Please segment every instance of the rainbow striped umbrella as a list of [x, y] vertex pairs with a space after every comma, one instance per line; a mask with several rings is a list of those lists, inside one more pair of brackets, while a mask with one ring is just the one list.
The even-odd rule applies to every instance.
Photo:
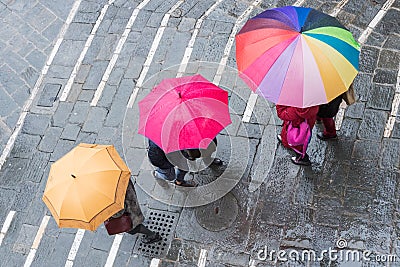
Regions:
[[267, 99], [277, 104], [298, 107], [307, 107], [327, 103], [348, 89], [358, 72], [360, 46], [355, 40], [350, 32], [335, 18], [314, 9], [290, 6], [268, 9], [247, 21], [236, 37], [236, 61], [241, 78], [246, 82], [253, 91], [258, 93]]

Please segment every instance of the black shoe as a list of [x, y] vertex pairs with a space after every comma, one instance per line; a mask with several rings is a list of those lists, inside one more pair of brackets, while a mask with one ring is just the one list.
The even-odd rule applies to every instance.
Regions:
[[175, 180], [174, 183], [176, 186], [189, 187], [197, 187], [197, 185], [193, 183], [188, 182], [184, 180], [183, 181], [179, 181]]
[[143, 243], [146, 244], [150, 244], [162, 241], [162, 237], [158, 234], [160, 233], [153, 233], [155, 234], [145, 236], [142, 240]]
[[211, 164], [212, 165], [218, 166], [222, 166], [223, 165], [223, 161], [222, 160], [218, 158], [214, 158]]
[[309, 157], [306, 153], [305, 155], [302, 159], [301, 155], [298, 155], [291, 158], [291, 160], [294, 164], [299, 165], [306, 166], [310, 166], [311, 164], [311, 160], [310, 162]]
[[317, 135], [317, 139], [318, 138], [321, 140], [325, 141], [329, 140], [333, 140], [337, 139], [337, 135], [329, 137], [330, 136], [326, 136], [322, 133], [318, 133]]

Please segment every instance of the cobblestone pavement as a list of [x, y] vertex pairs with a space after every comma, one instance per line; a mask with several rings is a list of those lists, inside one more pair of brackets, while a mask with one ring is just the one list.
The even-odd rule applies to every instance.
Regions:
[[[312, 266], [400, 266], [399, 228], [400, 168], [399, 72], [400, 54], [399, 26], [400, 1], [368, 0], [317, 1], [271, 0], [240, 1], [230, 0], [165, 0], [108, 0], [44, 1], [0, 0], [0, 16], [2, 20], [0, 31], [0, 146], [2, 153], [0, 160], [0, 266]], [[344, 110], [338, 141], [324, 143], [314, 137], [320, 127], [316, 126], [309, 153], [313, 163], [311, 168], [298, 167], [289, 162], [290, 152], [277, 144], [275, 135], [281, 126], [270, 103], [253, 97], [235, 72], [235, 52], [233, 37], [247, 19], [267, 8], [285, 5], [298, 5], [312, 7], [338, 17], [362, 44], [360, 59], [360, 73], [354, 82], [358, 101]], [[218, 136], [219, 143], [217, 154], [225, 163], [223, 167], [205, 169], [192, 176], [198, 183], [214, 185], [206, 190], [189, 191], [157, 183], [151, 176], [143, 138], [137, 134], [137, 102], [155, 84], [163, 78], [199, 73], [229, 91], [233, 123]], [[71, 229], [59, 229], [41, 199], [51, 164], [81, 142], [114, 144], [131, 169], [139, 198], [149, 226], [162, 232], [165, 239], [159, 246], [144, 246], [138, 237], [129, 235], [108, 236], [103, 226], [94, 232]], [[266, 252], [285, 250], [279, 254], [282, 258], [316, 252], [321, 258], [314, 261], [304, 259], [275, 262], [265, 257]], [[342, 255], [366, 252], [369, 259], [348, 261], [320, 252], [342, 248]]]

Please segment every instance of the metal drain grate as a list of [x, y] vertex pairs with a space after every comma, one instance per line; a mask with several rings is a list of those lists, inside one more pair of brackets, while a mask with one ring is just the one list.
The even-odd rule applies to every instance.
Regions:
[[178, 221], [178, 213], [171, 212], [159, 210], [150, 209], [147, 214], [145, 224], [149, 229], [157, 232], [162, 236], [163, 240], [157, 243], [149, 244], [144, 244], [140, 239], [136, 243], [133, 252], [139, 254], [145, 255], [153, 257], [162, 257], [166, 256], [169, 247], [174, 236], [174, 232]]

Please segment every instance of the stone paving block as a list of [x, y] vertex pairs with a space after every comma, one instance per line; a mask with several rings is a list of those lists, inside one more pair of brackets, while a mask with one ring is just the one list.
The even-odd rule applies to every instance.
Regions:
[[62, 139], [74, 141], [76, 140], [81, 129], [81, 125], [80, 127], [78, 124], [67, 124], [65, 128], [63, 130], [61, 136]]
[[151, 11], [146, 10], [142, 10], [138, 15], [135, 21], [135, 22], [132, 27], [132, 31], [141, 31], [145, 28], [152, 13]]
[[[0, 82], [5, 90], [10, 94], [14, 93], [17, 89], [25, 85], [24, 81], [18, 77], [14, 70], [10, 69], [19, 64], [14, 62], [6, 62], [5, 66], [2, 67], [2, 71], [0, 73]], [[13, 52], [10, 52], [6, 54], [8, 55], [5, 59], [10, 61], [11, 60], [12, 61], [13, 57], [14, 57]], [[23, 65], [21, 70], [15, 70], [18, 72], [22, 72], [28, 64], [29, 63], [20, 63], [23, 64]], [[15, 56], [19, 58], [19, 56], [15, 55]]]
[[75, 79], [75, 82], [80, 83], [84, 83], [87, 77], [92, 66], [87, 64], [82, 64], [79, 69], [77, 73], [77, 75]]
[[[13, 203], [17, 196], [17, 192], [15, 190], [3, 188], [0, 188], [1, 197], [0, 206], [0, 212], [1, 224], [3, 224], [4, 220], [6, 217], [9, 211], [10, 211], [11, 205]], [[0, 177], [3, 176], [1, 172], [0, 173]], [[2, 185], [4, 185], [3, 182]]]
[[109, 252], [100, 250], [93, 249], [91, 250], [90, 250], [86, 258], [86, 260], [84, 266], [101, 266], [106, 263]]
[[362, 119], [365, 109], [365, 103], [357, 102], [347, 107], [345, 113], [345, 117], [347, 117], [355, 119]]
[[164, 13], [158, 13], [157, 11], [152, 13], [148, 21], [147, 22], [146, 26], [154, 28], [159, 28], [161, 24], [162, 18], [163, 20]]
[[151, 262], [151, 260], [150, 258], [143, 255], [137, 254], [132, 254], [129, 259], [127, 266], [150, 266]]
[[91, 45], [88, 50], [84, 59], [83, 60], [83, 64], [92, 65], [93, 65], [96, 60], [97, 55], [98, 55], [101, 48], [104, 42], [105, 37], [96, 34], [93, 40]]
[[81, 90], [78, 97], [77, 101], [81, 102], [85, 102], [90, 103], [93, 98], [95, 91], [93, 90]]
[[13, 148], [11, 152], [10, 157], [25, 158], [30, 158], [36, 150], [37, 147], [41, 139], [39, 136], [26, 134], [25, 133], [21, 133], [16, 140]]
[[359, 138], [367, 139], [372, 140], [380, 140], [382, 137], [387, 119], [387, 113], [383, 111], [374, 110], [370, 109], [366, 109], [364, 117], [357, 134]]
[[215, 25], [213, 29], [213, 33], [230, 33], [234, 25], [231, 23], [224, 22], [220, 21], [216, 21], [218, 22], [215, 22]]
[[98, 18], [100, 12], [92, 12], [94, 13], [82, 12], [78, 11], [75, 16], [73, 20], [73, 22], [80, 23], [95, 24]]
[[81, 242], [78, 252], [75, 259], [74, 264], [76, 266], [85, 266], [88, 254], [91, 249], [92, 251], [91, 244], [92, 244], [94, 239], [97, 234], [97, 232], [85, 231], [84, 236], [84, 237]]
[[20, 185], [20, 191], [17, 196], [13, 204], [11, 209], [17, 211], [25, 211], [30, 205], [34, 199], [36, 191], [37, 191], [38, 187], [39, 187], [37, 183], [29, 182], [31, 181], [25, 181], [27, 182], [22, 182]]
[[[98, 131], [97, 141], [101, 140], [112, 140], [115, 135], [117, 135], [117, 128], [111, 127], [103, 127]], [[109, 142], [111, 141], [107, 141]]]
[[214, 248], [214, 250], [210, 251], [209, 257], [214, 261], [226, 265], [230, 265], [247, 266], [250, 260], [250, 255], [242, 252], [242, 253], [233, 252], [224, 250], [220, 248]]
[[82, 88], [88, 90], [92, 90], [97, 89], [100, 83], [104, 73], [108, 65], [108, 61], [102, 60], [100, 61], [95, 61], [92, 66]]
[[399, 139], [400, 137], [400, 120], [396, 121], [398, 122], [395, 122], [393, 130], [391, 136], [393, 138]]
[[79, 101], [77, 102], [76, 102], [74, 107], [71, 113], [69, 118], [69, 122], [78, 124], [82, 124], [85, 123], [87, 117], [89, 112], [89, 104], [84, 102]]
[[66, 140], [60, 139], [57, 144], [50, 158], [50, 162], [51, 160], [52, 162], [57, 160], [64, 156], [64, 155], [74, 148], [75, 144], [73, 141]]
[[37, 231], [39, 227], [37, 226], [30, 225], [26, 224], [23, 224], [20, 232], [19, 233], [18, 237], [13, 247], [13, 252], [16, 252], [27, 255], [29, 252], [34, 239]]
[[215, 2], [216, 1], [207, 0], [205, 1], [197, 2], [187, 13], [183, 12], [183, 16], [193, 18], [197, 19], [201, 17]]
[[74, 107], [74, 103], [66, 102], [60, 102], [59, 101], [58, 106], [53, 116], [52, 117], [52, 126], [59, 127], [63, 127], [66, 125], [69, 115], [73, 109]]
[[40, 71], [43, 67], [47, 58], [47, 56], [43, 53], [36, 49], [31, 52], [25, 57], [28, 62], [38, 71]]
[[47, 22], [53, 20], [57, 17], [47, 9], [40, 3], [37, 3], [34, 7], [27, 12], [24, 17], [30, 25], [31, 25], [39, 32], [43, 31], [46, 27], [47, 26]]
[[129, 253], [119, 251], [116, 257], [114, 262], [115, 266], [127, 266], [129, 259], [131, 255], [130, 251]]
[[15, 110], [19, 107], [5, 90], [4, 88], [0, 86], [0, 117], [5, 117], [9, 115]]
[[24, 124], [22, 128], [22, 132], [27, 134], [38, 135], [44, 135], [45, 132], [47, 128], [50, 124], [50, 118], [52, 118], [48, 115], [30, 113], [26, 116]]
[[389, 84], [393, 84], [393, 86], [396, 82], [397, 76], [397, 70], [375, 69], [376, 73], [375, 73], [373, 81], [374, 83]]
[[102, 107], [107, 109], [111, 109], [110, 108], [114, 99], [114, 96], [116, 92], [118, 87], [116, 86], [112, 86], [108, 84], [107, 83], [102, 94], [97, 104], [98, 107]]
[[[30, 88], [33, 88], [35, 84], [39, 77], [39, 72], [34, 69], [34, 68], [30, 66], [29, 65], [21, 75], [23, 79], [27, 84]], [[28, 89], [29, 91], [30, 94], [30, 89]]]
[[372, 75], [364, 73], [359, 73], [356, 77], [354, 81], [354, 88], [356, 96], [356, 99], [358, 99], [358, 101], [367, 101], [368, 99], [370, 89], [371, 91], [372, 85]]
[[146, 58], [141, 56], [135, 56], [131, 58], [128, 66], [125, 72], [124, 77], [124, 78], [128, 78], [137, 79], [139, 76], [142, 70], [144, 62], [145, 62]]
[[171, 28], [177, 28], [181, 20], [181, 18], [177, 17], [170, 17], [170, 18], [168, 22], [167, 26]]
[[120, 67], [118, 67], [113, 70], [108, 80], [107, 81], [107, 85], [114, 85], [118, 86], [120, 83], [124, 74], [125, 70], [124, 68]]
[[379, 51], [377, 48], [366, 46], [364, 46], [360, 53], [360, 72], [371, 73], [373, 73], [377, 65], [377, 63], [376, 59], [377, 59], [379, 55]]
[[388, 168], [392, 169], [395, 168], [399, 169], [400, 167], [400, 152], [399, 154], [400, 148], [400, 140], [393, 140], [389, 139], [385, 140], [385, 138], [383, 141], [381, 153], [379, 161], [381, 169], [382, 168]]
[[76, 146], [77, 145], [81, 143], [87, 143], [91, 144], [95, 143], [96, 137], [97, 139], [97, 134], [95, 133], [90, 133], [80, 132], [76, 141], [75, 142]]
[[196, 20], [192, 18], [189, 18], [183, 17], [179, 24], [178, 28], [177, 29], [182, 32], [187, 32], [193, 30], [195, 26], [196, 22]]
[[371, 90], [370, 92], [369, 99], [367, 105], [368, 108], [379, 109], [389, 111], [391, 110], [394, 96], [394, 92], [395, 90], [393, 86], [378, 85], [374, 85]]
[[114, 237], [113, 236], [109, 236], [106, 229], [105, 228], [104, 224], [101, 224], [96, 231], [96, 234], [91, 245], [91, 247], [97, 250], [101, 250], [107, 252], [109, 251], [113, 242]]
[[395, 19], [399, 17], [400, 13], [400, 11], [395, 9], [389, 9], [386, 14], [379, 23], [375, 26], [375, 31], [379, 33], [386, 34], [392, 33], [399, 34], [400, 32], [399, 27], [400, 29], [400, 23], [398, 19]]
[[64, 40], [77, 40], [86, 41], [90, 34], [93, 27], [93, 25], [92, 24], [82, 23], [78, 23], [74, 22], [70, 24], [67, 32], [64, 37]]
[[100, 107], [92, 107], [89, 112], [88, 116], [84, 124], [83, 123], [82, 131], [89, 132], [93, 132], [98, 133], [99, 131], [103, 126], [104, 121], [108, 113], [108, 110], [104, 108]]
[[333, 226], [339, 226], [342, 220], [341, 211], [343, 207], [341, 200], [337, 198], [325, 197], [315, 197], [314, 201], [315, 213], [315, 219], [316, 223], [320, 225]]
[[[397, 70], [398, 65], [400, 60], [400, 56], [398, 52], [390, 50], [385, 49], [381, 51], [378, 62], [378, 67], [383, 68]], [[390, 37], [389, 37], [387, 42], [385, 42], [389, 45], [390, 44], [389, 39], [390, 41]]]
[[63, 21], [58, 18], [51, 22], [51, 23], [47, 28], [42, 31], [42, 35], [48, 40], [53, 40], [58, 36], [59, 32], [63, 25]]
[[57, 238], [56, 242], [54, 246], [54, 250], [50, 253], [48, 255], [48, 266], [60, 266], [65, 265], [65, 263], [68, 257], [69, 252], [69, 248], [70, 248], [74, 240], [75, 235], [74, 234], [64, 233], [60, 233], [60, 234]]
[[[398, 41], [398, 36], [394, 34], [389, 34], [388, 38], [387, 38], [385, 43], [383, 47], [386, 48], [391, 49], [400, 50], [400, 43]], [[384, 49], [383, 51], [385, 51]]]
[[350, 213], [357, 214], [359, 216], [363, 214], [367, 214], [373, 202], [373, 194], [369, 191], [362, 189], [358, 188], [356, 189], [348, 187], [349, 188], [346, 188], [344, 200], [343, 204], [344, 208], [343, 210]]
[[53, 253], [56, 243], [57, 239], [58, 238], [45, 235], [42, 238], [34, 259], [32, 263], [32, 266], [48, 266], [48, 259], [49, 261], [48, 255]]
[[352, 156], [353, 158], [371, 160], [378, 159], [379, 157], [380, 152], [381, 148], [381, 144], [378, 142], [367, 140], [357, 140], [355, 143], [353, 152]]
[[80, 54], [84, 47], [85, 41], [69, 40], [64, 40], [61, 45], [55, 57], [54, 56], [53, 64], [65, 66], [71, 66], [73, 67]]
[[59, 84], [46, 83], [44, 86], [43, 90], [37, 103], [37, 106], [48, 107], [52, 107], [54, 102], [57, 100], [57, 97], [62, 86], [63, 85]]
[[228, 36], [224, 35], [219, 34], [214, 36], [212, 42], [211, 41], [205, 49], [205, 52], [201, 60], [214, 62], [216, 61], [219, 62], [223, 55], [224, 50], [227, 37]]
[[380, 201], [394, 203], [394, 199], [396, 198], [398, 193], [398, 188], [397, 190], [396, 186], [399, 176], [399, 174], [392, 170], [391, 170], [385, 169], [387, 170], [378, 170], [376, 174], [377, 178], [376, 177], [377, 182], [376, 185], [375, 198]]
[[69, 79], [70, 76], [72, 71], [72, 67], [69, 67], [57, 65], [51, 65], [47, 74], [48, 77], [58, 78]]

